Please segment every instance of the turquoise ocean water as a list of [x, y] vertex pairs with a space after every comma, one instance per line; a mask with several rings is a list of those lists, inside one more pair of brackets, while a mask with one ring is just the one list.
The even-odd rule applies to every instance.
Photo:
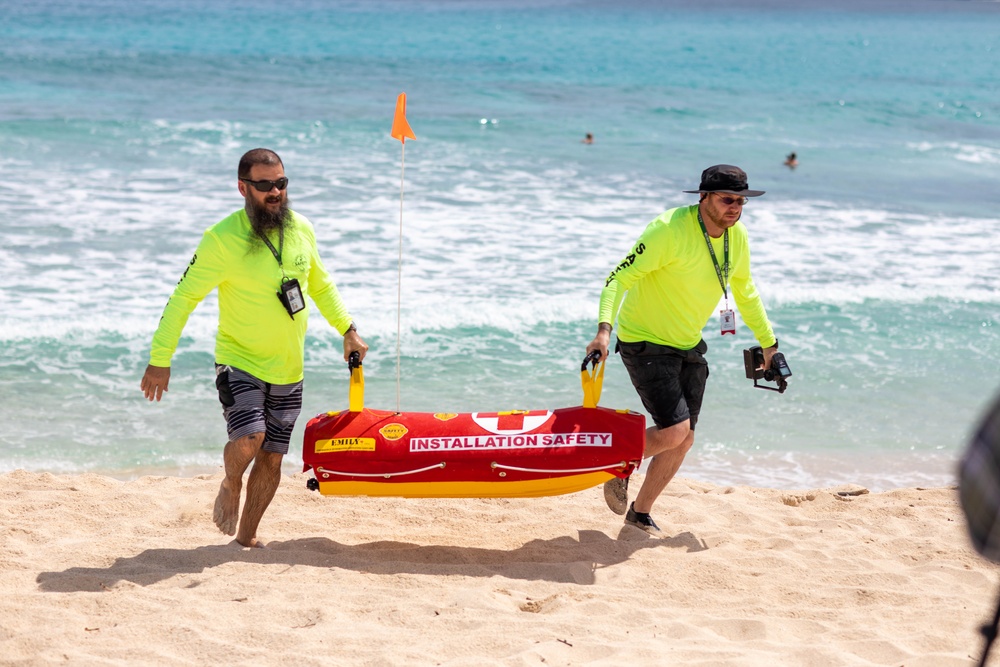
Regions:
[[[785, 395], [755, 390], [743, 376], [742, 349], [754, 343], [747, 328], [721, 340], [714, 321], [706, 329], [712, 373], [695, 448], [679, 474], [716, 483], [798, 488], [857, 483], [876, 489], [953, 484], [955, 462], [977, 417], [1000, 387], [1000, 95], [1000, 4], [983, 2], [461, 2], [218, 2], [101, 0], [17, 3], [0, 0], [0, 372], [0, 470], [92, 471], [124, 478], [151, 473], [188, 475], [218, 470], [225, 431], [213, 384], [214, 296], [193, 313], [175, 359], [171, 388], [162, 404], [147, 404], [137, 389], [158, 315], [205, 228], [241, 205], [234, 178], [238, 157], [253, 146], [274, 147], [284, 158], [293, 207], [313, 220], [324, 257], [372, 350], [365, 364], [368, 406], [394, 409], [401, 144], [388, 137], [396, 95], [405, 91], [416, 141], [407, 142], [403, 223], [401, 408], [415, 412], [554, 408], [580, 404], [579, 363], [591, 337], [602, 281], [648, 221], [666, 208], [691, 203], [701, 169], [715, 163], [738, 163], [767, 194], [746, 207], [755, 275], [794, 376]], [[304, 422], [315, 413], [347, 406], [347, 377], [338, 337], [314, 311], [306, 351], [306, 400], [287, 467], [296, 470]], [[609, 362], [602, 405], [642, 410], [619, 360]], [[781, 164], [793, 150], [801, 163], [793, 172]]]

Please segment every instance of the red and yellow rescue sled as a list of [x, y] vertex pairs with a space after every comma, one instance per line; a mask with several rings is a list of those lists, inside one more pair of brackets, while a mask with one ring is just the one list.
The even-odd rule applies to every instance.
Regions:
[[584, 406], [550, 410], [465, 413], [417, 413], [364, 409], [361, 364], [352, 358], [349, 410], [321, 414], [307, 422], [303, 445], [304, 470], [315, 470], [308, 486], [326, 495], [351, 495], [421, 497], [533, 497], [573, 493], [618, 477], [626, 477], [641, 463], [645, 442], [645, 418], [640, 413], [598, 407], [603, 369], [587, 371], [588, 357], [581, 370], [584, 392]]

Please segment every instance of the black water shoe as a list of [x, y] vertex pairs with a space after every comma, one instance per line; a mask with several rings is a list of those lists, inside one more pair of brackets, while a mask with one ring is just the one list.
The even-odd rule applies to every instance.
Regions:
[[625, 523], [636, 527], [651, 535], [658, 537], [662, 535], [662, 532], [653, 520], [649, 513], [643, 513], [634, 511], [634, 502], [628, 509], [625, 520]]

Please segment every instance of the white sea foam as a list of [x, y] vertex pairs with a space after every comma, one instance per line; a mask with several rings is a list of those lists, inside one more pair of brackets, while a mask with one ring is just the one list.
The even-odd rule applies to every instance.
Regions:
[[955, 142], [948, 142], [936, 143], [924, 141], [908, 143], [906, 148], [922, 153], [929, 153], [940, 152], [956, 160], [973, 164], [994, 165], [1000, 164], [1000, 148], [989, 146]]
[[[510, 330], [562, 318], [570, 320], [591, 318], [606, 274], [626, 252], [647, 222], [663, 209], [692, 201], [688, 195], [650, 196], [663, 188], [652, 178], [594, 179], [569, 166], [536, 167], [516, 162], [493, 165], [494, 156], [475, 154], [457, 146], [435, 145], [433, 161], [410, 169], [403, 209], [402, 307], [408, 327], [494, 326]], [[17, 212], [0, 253], [0, 267], [10, 279], [0, 297], [6, 318], [0, 323], [0, 336], [30, 335], [43, 322], [49, 330], [105, 326], [129, 335], [153, 325], [205, 228], [240, 204], [231, 176], [193, 177], [185, 167], [166, 165], [129, 172], [103, 168], [83, 172], [28, 169], [23, 188], [0, 188], [0, 207]], [[1000, 297], [993, 244], [969, 241], [995, 238], [996, 219], [928, 216], [771, 196], [748, 205], [744, 218], [750, 231], [755, 277], [762, 292], [771, 303], [855, 303], [868, 299], [914, 302], [931, 298], [956, 298], [995, 303]], [[394, 329], [399, 275], [399, 184], [387, 150], [371, 158], [355, 153], [323, 165], [320, 178], [303, 176], [291, 193], [296, 207], [314, 221], [323, 255], [350, 306], [380, 334]], [[229, 123], [156, 128], [178, 132], [231, 130]]]
[[788, 451], [760, 449], [751, 452], [734, 450], [717, 443], [701, 443], [685, 460], [683, 476], [725, 485], [743, 485], [790, 489], [826, 488], [846, 484], [859, 485], [877, 492], [903, 487], [938, 488], [956, 484], [957, 456], [952, 452], [868, 452], [862, 465], [855, 452]]
[[943, 218], [868, 209], [853, 209], [822, 202], [776, 202], [756, 208], [750, 226], [755, 278], [767, 294], [784, 301], [856, 302], [867, 299], [913, 302], [931, 298], [960, 298], [991, 303], [1000, 300], [1000, 286], [991, 244], [974, 242], [994, 236], [996, 221], [991, 219], [953, 217]]

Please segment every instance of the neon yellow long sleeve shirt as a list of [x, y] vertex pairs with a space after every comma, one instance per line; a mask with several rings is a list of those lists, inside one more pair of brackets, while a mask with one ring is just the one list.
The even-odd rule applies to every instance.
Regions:
[[[619, 339], [626, 342], [646, 341], [687, 350], [696, 346], [701, 339], [701, 332], [724, 294], [697, 218], [698, 205], [669, 209], [649, 223], [630, 252], [609, 276], [600, 296], [599, 321], [614, 324], [617, 317]], [[730, 262], [729, 287], [744, 321], [764, 348], [776, 343], [773, 331], [750, 272], [750, 255], [747, 231], [741, 220], [729, 229]], [[711, 240], [720, 267], [724, 260], [724, 239], [720, 238]]]
[[[215, 353], [216, 363], [235, 366], [271, 384], [290, 384], [303, 379], [304, 342], [308, 321], [308, 306], [291, 318], [276, 295], [282, 282], [282, 270], [273, 254], [254, 234], [245, 210], [240, 209], [214, 225], [205, 232], [188, 267], [167, 303], [152, 342], [150, 361], [153, 366], [168, 367], [188, 318], [196, 307], [213, 289], [218, 288], [219, 320]], [[291, 212], [281, 253], [284, 276], [298, 280], [303, 293], [310, 296], [326, 320], [341, 334], [346, 333], [352, 319], [319, 256], [313, 227], [305, 217]], [[276, 230], [268, 237], [275, 249], [280, 245]]]

